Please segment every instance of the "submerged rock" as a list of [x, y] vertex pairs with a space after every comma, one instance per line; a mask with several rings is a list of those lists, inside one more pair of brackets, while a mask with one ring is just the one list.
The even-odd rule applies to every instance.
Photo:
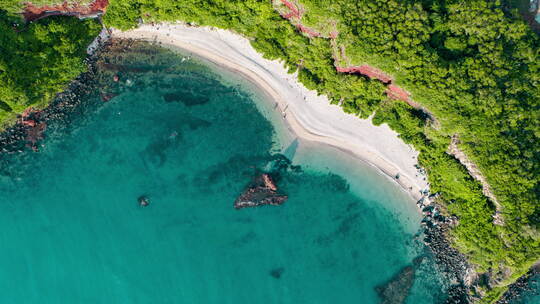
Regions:
[[413, 266], [406, 266], [388, 282], [381, 286], [376, 287], [376, 290], [379, 295], [382, 304], [397, 304], [404, 303], [414, 282], [414, 276], [415, 270]]
[[279, 267], [279, 268], [272, 269], [270, 272], [270, 274], [273, 278], [280, 279], [282, 275], [285, 270], [283, 267]]
[[242, 194], [238, 197], [234, 203], [234, 208], [239, 209], [249, 207], [254, 207], [264, 205], [281, 205], [289, 198], [285, 195], [277, 194], [277, 187], [269, 174], [263, 173], [255, 178]]
[[377, 291], [382, 300], [382, 304], [394, 304], [403, 303], [408, 295], [409, 291], [413, 284], [414, 274], [414, 269], [412, 266], [408, 266], [403, 269], [393, 278], [389, 282], [383, 286], [377, 287]]

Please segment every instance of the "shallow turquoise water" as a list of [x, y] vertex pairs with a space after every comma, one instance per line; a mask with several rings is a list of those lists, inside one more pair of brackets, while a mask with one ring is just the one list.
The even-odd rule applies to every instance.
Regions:
[[528, 287], [531, 289], [524, 291], [509, 303], [516, 304], [540, 304], [540, 275], [535, 275], [530, 278], [528, 282]]
[[[344, 153], [301, 141], [297, 148], [275, 130], [285, 129], [270, 113], [271, 106], [260, 104], [262, 97], [248, 85], [234, 78], [224, 83], [217, 80], [228, 74], [208, 68], [192, 59], [182, 62], [184, 56], [156, 50], [160, 54], [154, 62], [141, 61], [125, 63], [145, 67], [134, 72], [122, 71], [120, 84], [109, 84], [121, 94], [104, 104], [95, 96], [89, 96], [84, 114], [72, 116], [72, 125], [50, 124], [41, 152], [2, 156], [0, 183], [0, 244], [0, 303], [380, 303], [375, 287], [385, 283], [425, 250], [416, 239], [420, 221], [410, 199], [388, 180]], [[235, 210], [232, 203], [257, 171], [267, 169], [271, 158], [287, 147], [285, 154], [302, 170], [283, 170], [278, 185], [290, 198], [284, 205]], [[407, 303], [437, 303], [444, 299], [443, 283], [427, 257], [418, 269]], [[140, 208], [136, 200], [141, 194], [151, 198], [151, 206]]]

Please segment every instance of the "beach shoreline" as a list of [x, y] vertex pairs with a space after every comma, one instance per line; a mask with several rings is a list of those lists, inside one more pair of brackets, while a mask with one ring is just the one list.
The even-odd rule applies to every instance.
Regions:
[[266, 59], [251, 46], [248, 39], [229, 31], [207, 27], [194, 27], [181, 23], [167, 24], [143, 25], [135, 29], [124, 32], [112, 29], [112, 38], [141, 40], [158, 43], [192, 53], [234, 73], [238, 73], [254, 84], [277, 105], [276, 110], [280, 111], [286, 125], [296, 136], [304, 140], [322, 143], [350, 153], [374, 167], [399, 185], [415, 200], [421, 199], [428, 186], [425, 176], [419, 173], [416, 166], [418, 154], [411, 146], [404, 143], [388, 125], [374, 126], [370, 119], [363, 119], [345, 112], [337, 105], [332, 105], [326, 96], [318, 95], [316, 91], [308, 90], [298, 81], [297, 74], [289, 74], [283, 64], [279, 61]]

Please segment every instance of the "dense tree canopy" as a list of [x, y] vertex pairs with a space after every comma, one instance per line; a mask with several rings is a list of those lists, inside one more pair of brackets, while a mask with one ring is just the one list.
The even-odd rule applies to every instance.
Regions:
[[100, 26], [98, 22], [94, 20], [80, 21], [74, 18], [62, 17], [49, 18], [27, 25], [15, 25], [21, 21], [7, 16], [5, 12], [0, 11], [0, 74], [0, 123], [20, 113], [29, 106], [42, 107], [48, 104], [56, 93], [62, 90], [68, 83], [86, 69], [83, 60], [86, 56], [86, 48], [99, 32]]

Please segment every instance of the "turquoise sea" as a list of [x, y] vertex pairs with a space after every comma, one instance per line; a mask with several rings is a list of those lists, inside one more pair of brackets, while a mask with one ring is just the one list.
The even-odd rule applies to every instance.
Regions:
[[533, 276], [529, 279], [527, 283], [528, 287], [528, 290], [523, 291], [509, 302], [512, 304], [540, 304], [540, 274], [538, 274]]
[[[443, 303], [446, 283], [439, 274], [419, 235], [421, 218], [412, 200], [395, 184], [368, 165], [336, 149], [294, 139], [263, 93], [239, 77], [190, 55], [142, 44], [128, 51], [105, 54], [100, 62], [100, 91], [85, 97], [80, 110], [70, 116], [70, 123], [50, 122], [39, 152], [26, 152], [0, 156], [0, 303], [396, 303]], [[284, 205], [235, 210], [232, 203], [256, 174], [274, 169], [279, 189], [290, 197]], [[381, 297], [377, 291], [397, 277], [407, 265], [415, 274], [395, 289], [405, 296], [390, 299]], [[150, 199], [149, 207], [140, 207], [136, 201], [142, 194]], [[106, 102], [99, 96], [106, 92], [115, 97]], [[292, 162], [276, 170], [277, 159], [286, 164]], [[113, 82], [113, 74], [119, 75], [119, 82]]]

